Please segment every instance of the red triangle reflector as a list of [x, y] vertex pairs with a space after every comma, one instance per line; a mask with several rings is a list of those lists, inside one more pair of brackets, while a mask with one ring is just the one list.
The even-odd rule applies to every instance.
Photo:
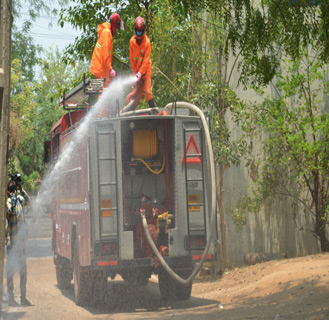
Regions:
[[[200, 153], [197, 146], [195, 141], [193, 135], [191, 134], [187, 143], [186, 148], [186, 154], [188, 155], [192, 145], [193, 148], [196, 155]], [[186, 159], [186, 163], [189, 164], [200, 164], [201, 162], [201, 156], [197, 156], [193, 157], [189, 157]], [[181, 160], [181, 164], [184, 164], [185, 162], [185, 156], [184, 154]]]

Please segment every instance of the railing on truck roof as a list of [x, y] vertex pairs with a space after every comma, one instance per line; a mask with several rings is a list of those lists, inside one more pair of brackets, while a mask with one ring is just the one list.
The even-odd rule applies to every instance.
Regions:
[[[103, 89], [105, 79], [95, 79], [85, 78], [85, 73], [82, 82], [77, 86], [65, 95], [65, 90], [64, 90], [62, 99], [59, 103], [63, 106], [64, 110], [79, 110], [88, 108], [92, 104], [91, 97], [94, 95], [98, 95]], [[86, 101], [88, 98], [88, 102]]]

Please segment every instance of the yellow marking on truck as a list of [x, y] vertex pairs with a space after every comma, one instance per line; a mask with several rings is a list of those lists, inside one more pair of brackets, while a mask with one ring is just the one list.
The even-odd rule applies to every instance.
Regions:
[[112, 217], [113, 213], [112, 210], [105, 210], [103, 209], [108, 209], [112, 208], [112, 199], [102, 199], [100, 200], [101, 216], [104, 217]]
[[[188, 197], [188, 203], [189, 205], [193, 204], [197, 204], [200, 203], [200, 194], [189, 194]], [[189, 206], [189, 211], [200, 211], [200, 206]]]

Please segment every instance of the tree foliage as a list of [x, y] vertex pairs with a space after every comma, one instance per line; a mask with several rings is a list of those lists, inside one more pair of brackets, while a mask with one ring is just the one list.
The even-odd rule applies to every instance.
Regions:
[[[10, 154], [9, 173], [14, 172], [19, 172], [23, 173], [26, 181], [30, 180], [31, 175], [36, 177], [36, 173], [41, 176], [45, 169], [43, 162], [43, 154], [44, 142], [47, 138], [52, 127], [65, 112], [59, 102], [62, 96], [63, 88], [70, 89], [75, 86], [75, 82], [82, 77], [86, 67], [85, 63], [79, 63], [74, 67], [71, 65], [66, 65], [62, 60], [63, 56], [58, 50], [47, 52], [45, 58], [40, 60], [40, 72], [38, 81], [34, 81], [32, 87], [30, 82], [24, 80], [19, 60], [17, 59], [13, 61], [12, 74], [12, 82], [13, 94], [11, 100], [11, 117]], [[29, 185], [33, 186], [33, 181], [31, 180]]]
[[[43, 63], [42, 57], [43, 48], [35, 43], [30, 33], [32, 24], [40, 15], [44, 14], [51, 18], [55, 18], [57, 12], [54, 1], [44, 0], [39, 1], [25, 0], [13, 0], [12, 4], [13, 24], [11, 56], [12, 60], [11, 91], [11, 106], [10, 129], [9, 154], [9, 174], [18, 172], [22, 174], [23, 179], [26, 184], [27, 190], [31, 190], [35, 187], [35, 183], [42, 173], [44, 169], [42, 161], [44, 132], [49, 130], [54, 119], [58, 117], [58, 113], [51, 112], [53, 119], [47, 122], [39, 112], [45, 107], [41, 104], [46, 102], [48, 97], [54, 95], [54, 91], [50, 94], [46, 85], [58, 90], [56, 94], [60, 94], [58, 84], [62, 81], [55, 81], [42, 84], [36, 82], [36, 66]], [[19, 19], [22, 20], [21, 13], [28, 14], [22, 25], [17, 24]], [[57, 0], [56, 3], [60, 6], [67, 4], [68, 0]], [[42, 88], [42, 95], [38, 95], [38, 90]], [[54, 56], [47, 56], [55, 61]], [[54, 76], [57, 72], [52, 70]], [[62, 75], [57, 73], [60, 79]]]
[[[13, 33], [12, 46], [12, 60], [20, 59], [21, 64], [20, 66], [22, 73], [23, 78], [31, 83], [32, 83], [35, 77], [35, 67], [39, 61], [40, 54], [42, 50], [41, 46], [35, 44], [34, 40], [29, 33], [29, 29], [25, 29], [21, 31], [14, 29]], [[24, 59], [21, 58], [24, 57]]]
[[[256, 183], [253, 187], [253, 193], [244, 197], [239, 203], [240, 210], [236, 210], [233, 217], [238, 223], [245, 220], [244, 212], [251, 211], [257, 212], [261, 204], [279, 194], [289, 195], [298, 202], [303, 204], [314, 219], [313, 233], [320, 241], [322, 250], [328, 251], [329, 247], [325, 229], [328, 222], [327, 214], [328, 210], [327, 157], [327, 115], [322, 109], [323, 99], [328, 93], [327, 83], [324, 74], [329, 55], [328, 29], [329, 19], [329, 9], [327, 1], [297, 0], [282, 1], [266, 0], [260, 2], [247, 0], [238, 1], [234, 0], [177, 1], [171, 0], [174, 4], [183, 3], [185, 10], [185, 16], [202, 10], [218, 14], [222, 19], [222, 24], [218, 25], [218, 30], [222, 30], [225, 43], [220, 46], [227, 62], [233, 56], [240, 72], [239, 81], [246, 87], [251, 86], [257, 90], [271, 83], [276, 87], [279, 96], [274, 99], [267, 97], [261, 105], [254, 105], [248, 110], [245, 104], [234, 103], [234, 114], [240, 119], [246, 134], [254, 135], [257, 131], [262, 135], [264, 129], [269, 137], [264, 140], [264, 159], [257, 159], [251, 162]], [[254, 174], [261, 166], [261, 175]], [[282, 64], [283, 56], [289, 60]], [[210, 86], [216, 82], [210, 81], [206, 85]], [[222, 137], [225, 130], [219, 128]], [[219, 153], [223, 153], [223, 148], [219, 148]], [[308, 51], [311, 47], [313, 56]], [[289, 99], [295, 101], [291, 105]], [[227, 145], [222, 141], [222, 147]]]
[[327, 1], [297, 0], [278, 1], [274, 0], [253, 1], [249, 0], [197, 0], [170, 0], [174, 4], [183, 3], [186, 16], [190, 10], [196, 11], [201, 8], [209, 12], [216, 12], [221, 14], [223, 18], [223, 27], [226, 33], [225, 53], [227, 59], [232, 52], [235, 57], [240, 57], [239, 68], [241, 73], [240, 82], [247, 86], [251, 84], [259, 86], [267, 85], [273, 78], [280, 63], [279, 55], [290, 56], [294, 58], [300, 58], [300, 47], [306, 47], [313, 42], [318, 49], [320, 58], [324, 61], [328, 61], [329, 55], [328, 29], [329, 23], [329, 7]]
[[214, 156], [217, 164], [227, 167], [231, 165], [239, 165], [246, 148], [246, 144], [243, 139], [235, 140], [232, 139], [232, 133], [226, 123], [225, 115], [229, 109], [234, 121], [239, 121], [239, 115], [237, 109], [233, 107], [242, 103], [238, 98], [235, 92], [230, 87], [226, 85], [228, 76], [224, 67], [224, 62], [223, 49], [225, 40], [225, 36], [223, 33], [221, 16], [213, 13], [207, 14], [193, 14], [194, 26], [197, 30], [196, 41], [192, 50], [191, 61], [190, 65], [192, 71], [195, 64], [195, 70], [193, 91], [191, 95], [191, 100], [202, 109], [210, 112]]
[[[35, 42], [31, 35], [31, 31], [32, 23], [35, 22], [38, 17], [43, 14], [54, 20], [48, 24], [50, 26], [56, 21], [55, 18], [59, 10], [53, 5], [65, 6], [68, 2], [68, 0], [56, 0], [56, 2], [48, 0], [32, 1], [34, 0], [13, 0], [12, 3], [13, 25], [12, 36], [12, 46], [11, 50], [12, 60], [16, 59], [20, 59], [23, 78], [28, 81], [33, 82], [35, 75], [35, 66], [39, 63], [39, 59], [43, 50], [41, 46], [35, 44]], [[28, 16], [23, 21], [22, 17], [22, 12]], [[16, 22], [20, 21], [24, 22], [20, 25]]]
[[277, 98], [266, 98], [263, 103], [254, 105], [245, 113], [246, 117], [243, 125], [246, 133], [255, 136], [256, 132], [263, 134], [263, 129], [266, 134], [263, 146], [264, 154], [259, 165], [259, 170], [253, 190], [251, 194], [241, 199], [239, 203], [240, 210], [257, 212], [264, 201], [272, 200], [277, 195], [289, 196], [298, 204], [303, 205], [305, 210], [311, 215], [314, 223], [313, 233], [319, 240], [323, 251], [329, 251], [329, 243], [326, 233], [325, 228], [329, 221], [329, 182], [328, 178], [329, 170], [329, 115], [324, 108], [328, 103], [329, 83], [324, 71], [326, 66], [314, 47], [302, 51], [299, 59], [284, 61], [286, 68], [277, 75]]
[[41, 15], [44, 14], [48, 15], [50, 17], [56, 17], [58, 10], [56, 7], [57, 4], [60, 7], [64, 6], [68, 4], [69, 0], [37, 0], [39, 1], [31, 0], [12, 0], [12, 12], [14, 19], [20, 16], [22, 9], [26, 10], [29, 16], [28, 20], [33, 21]]

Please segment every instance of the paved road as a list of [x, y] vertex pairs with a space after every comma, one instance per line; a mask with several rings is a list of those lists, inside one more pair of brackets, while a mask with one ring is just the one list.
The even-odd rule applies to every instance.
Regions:
[[[129, 286], [121, 280], [108, 281], [105, 288], [102, 296], [90, 306], [81, 307], [76, 305], [74, 297], [73, 282], [71, 284], [70, 288], [65, 290], [60, 290], [57, 285], [55, 271], [49, 243], [48, 239], [38, 239], [36, 240], [29, 240], [27, 244], [29, 257], [28, 260], [28, 274], [27, 293], [28, 299], [34, 304], [30, 307], [11, 307], [4, 303], [3, 306], [3, 314], [1, 320], [65, 320], [98, 319], [129, 320], [173, 319], [190, 320], [206, 319], [215, 320], [218, 312], [217, 301], [210, 299], [206, 299], [195, 296], [188, 301], [178, 302], [174, 301], [170, 302], [166, 302], [162, 301], [157, 284], [151, 281], [146, 287]], [[17, 273], [14, 279], [15, 288], [14, 293], [16, 301], [20, 302], [19, 281], [19, 277]]]
[[[329, 319], [329, 273], [328, 269], [329, 261], [329, 254], [315, 255], [293, 259], [276, 260], [248, 267], [227, 270], [221, 278], [209, 281], [194, 281], [191, 300], [185, 301], [174, 301], [166, 302], [162, 300], [156, 282], [151, 282], [145, 287], [130, 286], [119, 280], [107, 281], [104, 293], [94, 305], [82, 307], [76, 305], [74, 300], [73, 282], [68, 290], [60, 290], [57, 285], [56, 276], [50, 245], [50, 239], [30, 239], [27, 244], [28, 250], [28, 272], [27, 295], [33, 306], [29, 307], [10, 307], [4, 302], [2, 320], [79, 320], [83, 319], [140, 320], [162, 319], [171, 320], [244, 320], [248, 319], [259, 320], [314, 320]], [[19, 277], [16, 272], [14, 295], [19, 302]]]
[[51, 249], [51, 240], [50, 238], [40, 239], [32, 239], [32, 238], [27, 240], [26, 249], [26, 253], [28, 258], [43, 258], [53, 256], [53, 253]]

